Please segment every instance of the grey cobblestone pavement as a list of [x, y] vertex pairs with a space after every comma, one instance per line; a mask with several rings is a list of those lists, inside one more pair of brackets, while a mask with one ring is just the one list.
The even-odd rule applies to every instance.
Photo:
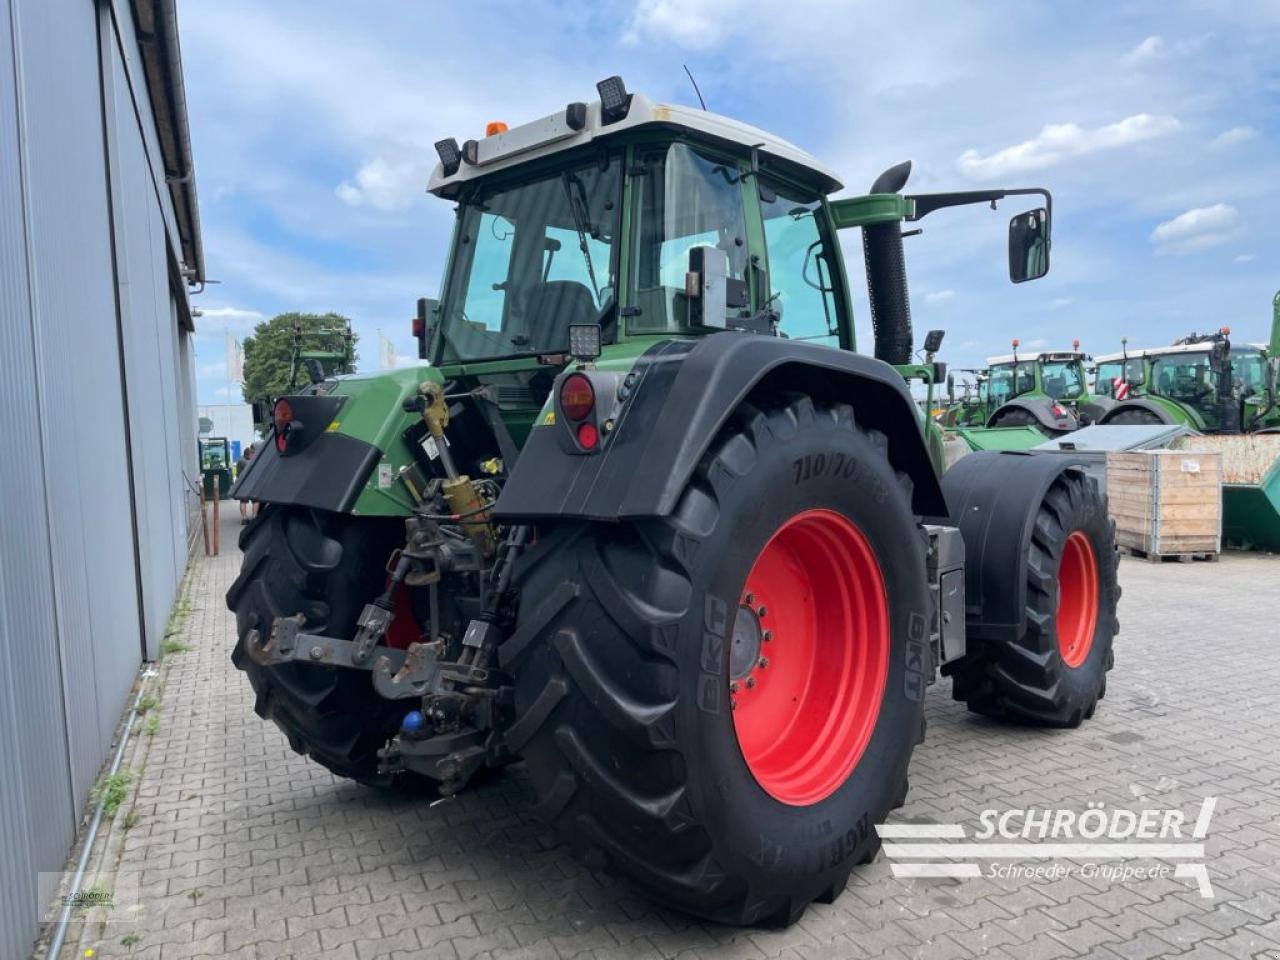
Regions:
[[1206, 861], [1216, 896], [1206, 900], [1191, 880], [1170, 878], [1123, 883], [1096, 878], [896, 880], [883, 857], [858, 871], [834, 905], [813, 905], [800, 922], [784, 932], [718, 928], [652, 906], [617, 881], [591, 873], [554, 845], [529, 813], [526, 783], [519, 766], [454, 799], [438, 803], [382, 794], [335, 778], [288, 749], [282, 733], [253, 714], [250, 686], [228, 661], [235, 626], [222, 598], [238, 567], [235, 524], [225, 523], [222, 557], [197, 562], [190, 594], [192, 611], [178, 639], [192, 648], [170, 659], [157, 728], [137, 788], [136, 821], [123, 840], [119, 869], [141, 871], [142, 913], [127, 928], [114, 924], [98, 943], [96, 957], [372, 960], [376, 958], [680, 958], [986, 957], [1043, 960], [1058, 957], [1280, 957], [1280, 659], [1274, 654], [1280, 610], [1280, 558], [1228, 555], [1219, 563], [1153, 565], [1133, 558], [1122, 562], [1122, 628], [1107, 696], [1094, 720], [1077, 731], [1032, 731], [975, 719], [949, 698], [949, 680], [934, 685], [928, 697], [929, 737], [915, 753], [904, 820], [965, 822], [972, 831], [983, 808], [1176, 807], [1193, 816], [1206, 795], [1219, 798], [1207, 841]]

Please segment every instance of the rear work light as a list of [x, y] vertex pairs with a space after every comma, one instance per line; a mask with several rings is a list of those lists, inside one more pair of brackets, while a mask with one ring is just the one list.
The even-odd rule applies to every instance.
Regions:
[[275, 432], [275, 444], [277, 451], [282, 453], [286, 450], [288, 429], [293, 419], [293, 414], [291, 404], [287, 399], [282, 398], [276, 401], [273, 410], [273, 425]]
[[583, 374], [573, 373], [562, 382], [559, 395], [561, 408], [566, 417], [574, 421], [584, 421], [592, 412], [595, 406], [595, 394], [590, 380]]

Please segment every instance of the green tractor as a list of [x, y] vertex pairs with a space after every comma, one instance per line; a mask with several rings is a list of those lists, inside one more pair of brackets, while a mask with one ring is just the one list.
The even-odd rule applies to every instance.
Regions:
[[1212, 334], [1192, 334], [1177, 340], [1169, 347], [1130, 351], [1122, 338], [1122, 352], [1097, 358], [1094, 390], [1114, 403], [1100, 422], [1106, 424], [1182, 424], [1202, 433], [1235, 434], [1280, 430], [1280, 405], [1277, 401], [1277, 365], [1280, 354], [1280, 293], [1273, 302], [1273, 326], [1270, 344], [1232, 345], [1228, 327]]
[[[985, 368], [959, 368], [949, 372], [947, 379], [947, 406], [939, 418], [939, 423], [946, 428], [985, 426], [989, 413], [987, 396], [989, 381]], [[954, 374], [965, 374], [966, 380], [957, 381]]]
[[229, 440], [224, 437], [199, 437], [198, 442], [198, 456], [205, 498], [213, 499], [215, 491], [219, 499], [227, 499], [232, 485], [232, 465], [230, 453], [231, 449]]
[[339, 322], [320, 317], [318, 326], [306, 330], [301, 323], [294, 323], [288, 383], [291, 389], [297, 387], [300, 373], [305, 373], [312, 384], [317, 384], [332, 376], [352, 373], [355, 368], [354, 340], [349, 321]]
[[1019, 340], [1013, 339], [1011, 354], [988, 359], [987, 389], [985, 397], [986, 427], [1033, 426], [1052, 438], [1100, 420], [1107, 410], [1107, 401], [1090, 394], [1085, 364], [1089, 357], [1079, 351], [1079, 340], [1074, 341], [1070, 351], [1046, 351], [1018, 354]]
[[[598, 84], [600, 99], [470, 141], [442, 140], [428, 191], [458, 206], [441, 298], [420, 303], [414, 326], [425, 367], [327, 379], [274, 405], [271, 437], [232, 492], [265, 505], [242, 535], [243, 569], [226, 596], [239, 628], [233, 658], [255, 689], [257, 712], [281, 726], [291, 745], [338, 775], [376, 786], [458, 793], [479, 771], [523, 759], [542, 815], [586, 864], [622, 875], [649, 896], [719, 923], [788, 925], [813, 901], [830, 902], [879, 848], [877, 827], [906, 797], [908, 761], [924, 734], [923, 695], [940, 670], [972, 711], [1010, 721], [1072, 728], [1091, 716], [1104, 693], [1117, 623], [1116, 550], [1103, 496], [1072, 455], [973, 453], [942, 475], [937, 430], [913, 401], [907, 378], [942, 383], [938, 331], [925, 342], [926, 363], [915, 365], [901, 227], [941, 208], [1035, 194], [1045, 202], [1010, 221], [1010, 279], [1035, 280], [1049, 268], [1050, 199], [1042, 189], [904, 196], [909, 163], [885, 171], [867, 195], [831, 200], [840, 180], [810, 155], [762, 131], [701, 110], [652, 102], [612, 77]], [[855, 353], [852, 308], [838, 231], [862, 229], [876, 356]]]

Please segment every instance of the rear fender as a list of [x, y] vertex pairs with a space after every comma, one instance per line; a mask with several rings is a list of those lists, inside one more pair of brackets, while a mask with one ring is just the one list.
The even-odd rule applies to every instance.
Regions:
[[1082, 470], [1084, 461], [1067, 453], [975, 452], [959, 460], [942, 478], [942, 488], [965, 545], [965, 579], [967, 616], [972, 636], [994, 640], [1015, 640], [1024, 630], [1027, 605], [1028, 558], [1034, 522], [1045, 495], [1055, 480], [1067, 470]]
[[[986, 422], [988, 427], [995, 425], [1002, 414], [1015, 409], [1026, 411], [1033, 416], [1038, 424], [1046, 429], [1054, 431], [1069, 431], [1078, 428], [1078, 420], [1069, 410], [1047, 397], [1016, 397], [998, 408]], [[1063, 411], [1063, 417], [1055, 416], [1054, 407]]]
[[1105, 424], [1112, 422], [1116, 416], [1126, 411], [1141, 410], [1148, 412], [1158, 417], [1163, 424], [1192, 423], [1189, 419], [1175, 417], [1168, 405], [1143, 398], [1135, 398], [1119, 402], [1108, 411], [1098, 423]]
[[726, 332], [691, 340], [663, 341], [646, 351], [623, 381], [622, 398], [613, 415], [613, 428], [603, 434], [595, 452], [576, 450], [564, 443], [565, 424], [554, 416], [534, 429], [494, 511], [503, 522], [562, 517], [609, 519], [669, 515], [700, 460], [734, 410], [760, 392], [804, 393], [819, 400], [851, 403], [860, 426], [885, 433], [892, 465], [912, 478], [914, 512], [927, 517], [944, 517], [947, 508], [907, 384], [891, 366], [866, 356], [772, 337]]

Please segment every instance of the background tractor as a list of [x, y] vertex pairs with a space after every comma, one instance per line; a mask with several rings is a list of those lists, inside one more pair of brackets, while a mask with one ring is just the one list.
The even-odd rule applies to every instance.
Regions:
[[[987, 396], [988, 380], [985, 369], [960, 368], [949, 372], [947, 380], [947, 406], [939, 420], [944, 427], [980, 427], [985, 425], [989, 415]], [[965, 374], [968, 379], [957, 381], [954, 374]]]
[[[491, 124], [483, 140], [442, 140], [428, 191], [458, 205], [455, 231], [440, 298], [420, 301], [414, 329], [426, 367], [326, 379], [275, 403], [270, 436], [232, 493], [266, 505], [242, 535], [243, 569], [227, 595], [239, 629], [233, 658], [255, 688], [257, 712], [280, 725], [292, 745], [339, 775], [394, 788], [460, 791], [479, 770], [523, 759], [542, 815], [585, 863], [621, 874], [650, 896], [716, 922], [781, 925], [840, 893], [853, 867], [876, 856], [878, 824], [905, 799], [910, 753], [924, 735], [923, 694], [941, 668], [971, 710], [1012, 721], [1073, 727], [1093, 714], [1111, 664], [1118, 590], [1113, 532], [1102, 495], [1071, 455], [974, 453], [942, 476], [940, 440], [907, 381], [943, 382], [939, 331], [926, 338], [924, 363], [915, 365], [901, 227], [945, 207], [1030, 195], [1044, 198], [1009, 224], [1009, 274], [1014, 283], [1041, 277], [1050, 266], [1050, 195], [1038, 189], [904, 196], [909, 163], [884, 172], [866, 195], [834, 200], [839, 178], [805, 152], [764, 132], [700, 110], [651, 102], [613, 77], [598, 84], [599, 98], [518, 127]], [[876, 356], [856, 354], [850, 294], [837, 232], [861, 228]]]
[[1044, 351], [1018, 354], [1019, 340], [1012, 340], [1013, 353], [988, 359], [985, 403], [986, 427], [1034, 426], [1049, 437], [1057, 436], [1100, 420], [1109, 405], [1107, 400], [1090, 394], [1086, 369], [1087, 356], [1079, 351], [1079, 341], [1074, 341], [1070, 351]]
[[1113, 400], [1113, 405], [1100, 422], [1107, 424], [1181, 424], [1203, 433], [1236, 434], [1280, 430], [1280, 405], [1277, 401], [1277, 367], [1280, 362], [1280, 292], [1273, 300], [1273, 319], [1270, 343], [1232, 345], [1228, 327], [1209, 335], [1189, 334], [1168, 347], [1131, 351], [1122, 339], [1122, 352], [1097, 358], [1094, 391]]

